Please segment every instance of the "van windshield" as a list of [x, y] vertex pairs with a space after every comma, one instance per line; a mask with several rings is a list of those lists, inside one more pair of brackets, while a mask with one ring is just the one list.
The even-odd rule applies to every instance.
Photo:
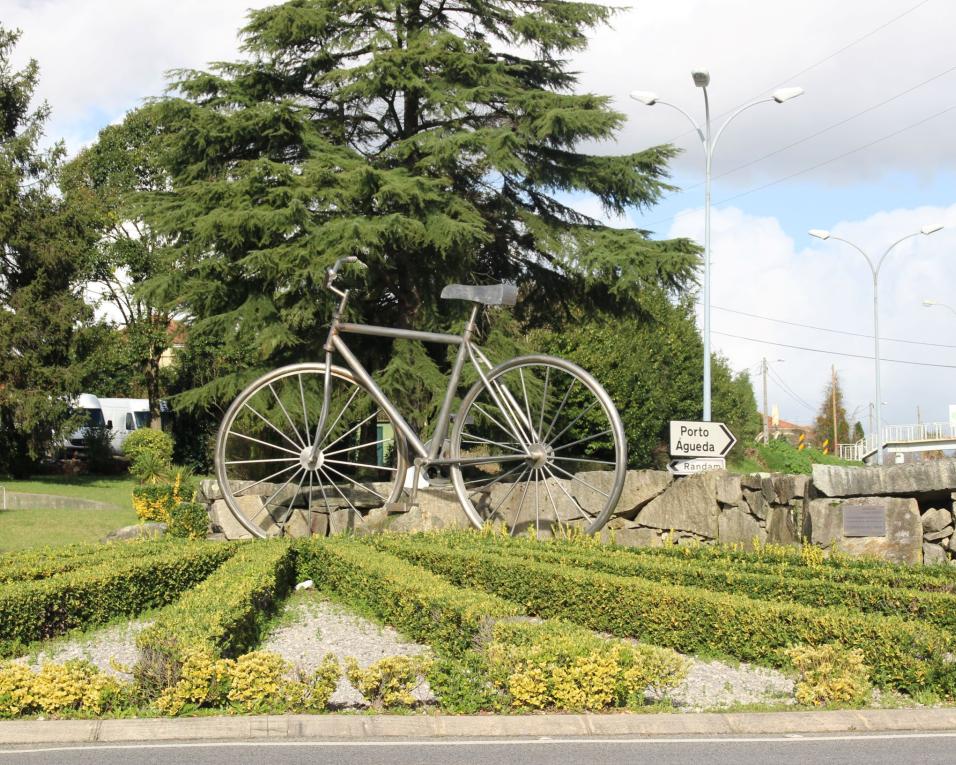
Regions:
[[101, 409], [83, 409], [86, 413], [86, 419], [82, 426], [83, 427], [105, 427], [105, 422], [104, 417]]
[[138, 411], [134, 413], [136, 430], [150, 427], [151, 421], [150, 413], [147, 411]]

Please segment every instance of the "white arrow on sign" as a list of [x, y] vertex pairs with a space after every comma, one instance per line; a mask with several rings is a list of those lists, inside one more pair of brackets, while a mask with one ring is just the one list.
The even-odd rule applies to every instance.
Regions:
[[671, 460], [668, 465], [669, 472], [675, 475], [692, 475], [698, 473], [716, 470], [723, 470], [726, 466], [726, 460], [722, 457], [712, 457], [708, 458], [699, 458], [677, 459]]
[[723, 457], [727, 455], [736, 442], [736, 438], [723, 422], [670, 421], [670, 454], [674, 457]]

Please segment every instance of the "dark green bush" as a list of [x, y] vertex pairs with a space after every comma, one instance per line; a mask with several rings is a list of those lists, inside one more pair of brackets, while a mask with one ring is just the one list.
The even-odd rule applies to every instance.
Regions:
[[149, 428], [142, 428], [129, 434], [123, 444], [123, 453], [134, 466], [140, 458], [153, 460], [160, 464], [168, 466], [172, 464], [173, 446], [172, 438], [166, 433], [160, 430]]
[[204, 504], [190, 501], [188, 502], [180, 502], [173, 507], [169, 514], [168, 533], [175, 537], [194, 539], [204, 539], [207, 533], [209, 522], [208, 512]]

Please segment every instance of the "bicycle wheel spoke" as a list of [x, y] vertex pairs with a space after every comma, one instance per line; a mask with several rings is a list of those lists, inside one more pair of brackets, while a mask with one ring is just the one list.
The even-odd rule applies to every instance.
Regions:
[[328, 444], [326, 448], [333, 446], [356, 430], [360, 428], [370, 420], [376, 417], [378, 413], [377, 410], [360, 422], [352, 427], [349, 431], [340, 436], [334, 441]]
[[277, 445], [230, 430], [227, 432], [227, 436], [233, 436], [271, 448], [280, 451], [290, 454], [298, 455], [301, 453]]
[[299, 433], [292, 419], [278, 394], [276, 392], [271, 382], [268, 386], [281, 410], [303, 448], [306, 448], [306, 441]]
[[[264, 507], [268, 508], [269, 505], [273, 499], [277, 496], [288, 486], [298, 473], [298, 470], [290, 476], [269, 498], [269, 499], [264, 502]], [[300, 469], [304, 471], [305, 469], [300, 467]], [[281, 501], [279, 504], [281, 505]]]
[[[360, 389], [356, 387], [351, 394], [349, 398], [343, 406], [339, 413], [336, 417], [331, 426], [328, 427], [325, 434], [320, 434], [316, 430], [316, 435], [315, 442], [318, 442], [320, 435], [323, 437], [333, 432], [335, 427], [341, 418], [349, 408], [352, 402], [359, 393]], [[317, 428], [320, 426], [317, 422]]]
[[327, 461], [323, 467], [328, 467], [329, 470], [337, 474], [357, 487], [369, 493], [373, 494], [381, 500], [386, 501], [386, 497], [385, 497], [367, 486], [356, 481], [343, 473], [328, 465], [331, 461]]
[[582, 484], [589, 489], [607, 498], [611, 495], [593, 486], [577, 476], [556, 465], [551, 465], [557, 470], [564, 474], [569, 478]]
[[599, 438], [612, 433], [611, 429], [607, 429], [596, 434], [579, 439], [576, 441], [556, 447], [553, 447], [553, 452], [557, 452], [585, 442]]
[[326, 475], [324, 470], [320, 468], [320, 472], [322, 472], [329, 481], [332, 486], [346, 502], [354, 513], [358, 514], [358, 511], [352, 503], [335, 482], [327, 475]]
[[[499, 446], [510, 451], [524, 455], [525, 454], [522, 450], [509, 446], [505, 443], [495, 441], [478, 436], [473, 434], [463, 434], [462, 441], [472, 443], [481, 443]], [[467, 438], [463, 437], [467, 435]]]
[[528, 427], [531, 432], [532, 439], [537, 441], [537, 435], [534, 428], [533, 419], [531, 415], [528, 393], [524, 377], [524, 371], [522, 367], [519, 367], [518, 370], [524, 399], [525, 411], [527, 418]]
[[[561, 521], [559, 514], [557, 505], [555, 501], [551, 492], [547, 477], [545, 476], [544, 481], [545, 488], [554, 511], [554, 515], [557, 523], [560, 523]], [[542, 475], [544, 472], [542, 469]]]
[[609, 461], [590, 458], [575, 458], [567, 457], [551, 456], [553, 460], [567, 461], [572, 462], [611, 465], [615, 465], [616, 463]]
[[289, 458], [281, 458], [259, 459], [226, 461], [224, 464], [229, 465], [248, 464], [252, 464], [284, 462], [299, 462], [299, 457], [291, 457]]
[[545, 378], [543, 390], [541, 408], [538, 427], [538, 433], [540, 434], [543, 429], [543, 425], [549, 382], [551, 366], [545, 366]]
[[566, 432], [572, 427], [595, 406], [600, 403], [598, 399], [595, 398], [580, 414], [558, 434], [552, 439], [556, 441]]
[[474, 484], [480, 482], [484, 484], [482, 488], [486, 490], [495, 485], [509, 475], [522, 468], [523, 464], [518, 464], [507, 472], [502, 474], [490, 482], [489, 482], [484, 478], [474, 479], [470, 481], [465, 481], [464, 485]]
[[325, 462], [342, 466], [347, 466], [365, 468], [377, 470], [383, 470], [391, 472], [395, 472], [396, 468], [387, 467], [362, 463], [352, 462], [341, 460], [326, 459]]
[[323, 451], [324, 457], [332, 456], [367, 447], [382, 444], [395, 440], [392, 438], [387, 438], [376, 441], [360, 444], [353, 447], [348, 447], [331, 452]]
[[295, 447], [300, 450], [303, 448], [303, 445], [295, 442], [288, 436], [247, 402], [243, 405], [254, 413], [258, 417], [277, 433]]
[[[498, 508], [510, 497], [516, 487], [520, 484], [528, 470], [527, 467], [521, 474], [517, 480], [511, 484], [511, 487], [501, 500], [499, 500], [498, 504], [493, 507], [490, 515], [497, 515]], [[504, 520], [503, 516], [501, 520]]]
[[566, 391], [562, 400], [549, 426], [547, 433], [542, 437], [542, 441], [550, 444], [549, 437], [557, 421], [557, 419], [564, 407], [574, 386], [578, 382], [576, 377], [572, 379], [572, 380]]
[[534, 471], [535, 497], [535, 530], [536, 538], [540, 531], [540, 519], [539, 496], [539, 485], [538, 476], [541, 471], [537, 469]]
[[521, 499], [515, 512], [514, 522], [512, 524], [510, 533], [514, 537], [520, 515], [521, 510], [523, 507], [528, 491], [530, 484], [530, 480], [524, 483], [524, 490]]
[[479, 404], [475, 404], [475, 408], [490, 420], [496, 425], [498, 426], [500, 430], [510, 435], [513, 435], [511, 429], [504, 426], [493, 416], [489, 413]]
[[291, 465], [266, 477], [257, 481], [251, 485], [242, 487], [236, 494], [240, 494], [271, 479], [289, 471], [295, 468], [295, 465]]
[[594, 515], [584, 508], [579, 501], [570, 494], [561, 482], [550, 470], [550, 468], [545, 467], [545, 469], [551, 476], [554, 479], [558, 486], [564, 493], [575, 507], [577, 507], [586, 517], [593, 519]]
[[[309, 424], [304, 389], [301, 372], [297, 377], [304, 423], [304, 432], [307, 436], [312, 432]], [[307, 444], [310, 448], [312, 445], [312, 440], [310, 439]], [[311, 484], [311, 475], [310, 477], [310, 486]]]

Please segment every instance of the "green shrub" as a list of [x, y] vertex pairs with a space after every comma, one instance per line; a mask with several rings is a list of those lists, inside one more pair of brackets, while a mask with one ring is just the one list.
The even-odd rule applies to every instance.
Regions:
[[501, 711], [509, 701], [493, 684], [490, 677], [490, 669], [485, 653], [474, 649], [468, 649], [457, 655], [440, 654], [434, 659], [428, 670], [427, 677], [430, 688], [438, 700], [443, 711], [454, 714], [475, 714], [481, 711]]
[[113, 464], [112, 443], [113, 433], [110, 428], [103, 426], [90, 426], [83, 429], [84, 449], [83, 456], [91, 473], [102, 475], [112, 473]]
[[[267, 619], [290, 589], [294, 573], [294, 549], [284, 540], [266, 540], [241, 544], [235, 554], [211, 576], [186, 593], [176, 602], [161, 611], [152, 625], [138, 634], [137, 643], [140, 649], [140, 665], [137, 672], [141, 683], [164, 687], [174, 678], [183, 659], [189, 652], [206, 650], [213, 656], [234, 657], [256, 646]], [[208, 543], [201, 543], [214, 549], [221, 546]]]
[[471, 647], [480, 630], [492, 620], [521, 614], [520, 606], [480, 592], [453, 586], [443, 579], [416, 566], [348, 539], [340, 538], [312, 539], [300, 545], [298, 555], [298, 576], [314, 580], [319, 588], [339, 595], [351, 602], [365, 606], [384, 621], [414, 639], [428, 643], [438, 652], [460, 653]]
[[168, 604], [181, 593], [204, 579], [233, 554], [235, 547], [230, 545], [165, 542], [163, 551], [156, 554], [127, 559], [116, 558], [92, 567], [65, 572], [46, 579], [8, 583], [0, 588], [0, 640], [27, 642], [49, 638], [73, 628], [99, 624], [121, 615], [132, 616], [146, 609]]
[[184, 469], [177, 469], [174, 473], [172, 482], [153, 484], [134, 487], [132, 494], [132, 505], [140, 520], [166, 523], [169, 527], [174, 509], [180, 502], [191, 502], [194, 496], [195, 490], [193, 477]]
[[718, 653], [764, 665], [781, 666], [786, 662], [781, 650], [791, 645], [837, 642], [848, 648], [861, 648], [877, 685], [909, 692], [932, 690], [951, 694], [956, 692], [956, 666], [944, 658], [955, 649], [953, 636], [937, 628], [893, 617], [849, 613], [844, 609], [811, 608], [795, 604], [754, 600], [741, 595], [714, 593], [692, 587], [664, 585], [636, 578], [567, 568], [501, 554], [471, 550], [450, 550], [380, 535], [373, 542], [395, 554], [449, 578], [450, 582], [474, 586], [521, 604], [529, 613], [545, 618], [563, 618], [589, 628], [690, 653]]
[[355, 689], [359, 691], [372, 708], [378, 710], [396, 707], [409, 707], [415, 704], [413, 693], [422, 683], [431, 663], [430, 659], [419, 656], [394, 656], [383, 658], [362, 669], [353, 657], [346, 657], [346, 676]]
[[0, 558], [0, 583], [45, 579], [61, 573], [97, 566], [109, 561], [120, 561], [132, 558], [141, 558], [167, 551], [170, 546], [161, 540], [136, 539], [109, 543], [78, 544], [56, 547], [47, 547], [11, 553]]
[[861, 706], [867, 702], [870, 696], [869, 670], [864, 663], [863, 653], [860, 649], [847, 650], [838, 645], [823, 645], [819, 646], [801, 646], [788, 649], [786, 654], [801, 675], [795, 689], [795, 695], [798, 703], [814, 706], [837, 704], [849, 704]]
[[209, 522], [208, 512], [204, 504], [196, 502], [178, 502], [169, 513], [169, 521], [168, 530], [169, 534], [175, 537], [194, 539], [201, 539], [205, 538], [208, 530]]
[[134, 464], [144, 453], [153, 455], [162, 463], [169, 466], [172, 462], [173, 446], [172, 438], [165, 432], [150, 428], [143, 428], [130, 433], [123, 444], [123, 454]]

